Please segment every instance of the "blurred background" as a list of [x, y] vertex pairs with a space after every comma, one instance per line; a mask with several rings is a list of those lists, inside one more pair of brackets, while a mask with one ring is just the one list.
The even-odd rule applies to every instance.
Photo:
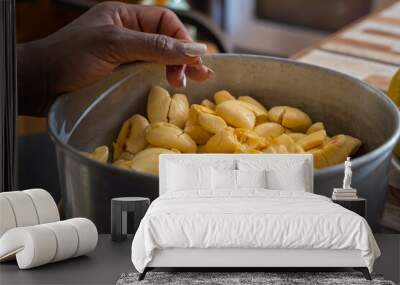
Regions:
[[[128, 0], [123, 2], [151, 5], [164, 5], [174, 10], [187, 27], [195, 40], [207, 43], [209, 53], [219, 52], [248, 53], [290, 58], [331, 68], [349, 74], [367, 82], [384, 91], [388, 90], [391, 79], [400, 66], [400, 1], [394, 0], [207, 0], [146, 0], [140, 1]], [[59, 191], [56, 161], [53, 144], [47, 134], [46, 118], [18, 117], [19, 147], [19, 188], [42, 187], [49, 190], [55, 198], [59, 200]], [[16, 0], [17, 42], [22, 43], [45, 37], [72, 21], [101, 0]], [[400, 160], [396, 160], [398, 166], [396, 177], [391, 180], [398, 181], [398, 185], [392, 185], [387, 197], [387, 205], [383, 223], [388, 231], [400, 232]]]
[[[219, 45], [214, 41], [223, 39], [213, 37], [217, 29], [222, 30], [227, 40], [231, 45], [232, 51], [263, 54], [288, 57], [354, 21], [370, 13], [397, 1], [394, 0], [335, 0], [331, 1], [317, 0], [201, 0], [148, 0], [138, 1], [132, 0], [123, 2], [154, 5], [164, 5], [181, 12], [185, 16], [183, 20], [188, 24], [195, 37]], [[41, 38], [55, 31], [68, 23], [83, 13], [92, 6], [101, 1], [93, 0], [17, 0], [17, 42], [24, 42]], [[203, 29], [203, 25], [211, 29], [208, 31]]]
[[[173, 9], [187, 26], [195, 40], [206, 42], [209, 47], [209, 52], [233, 52], [248, 53], [286, 57], [290, 57], [309, 47], [360, 18], [388, 6], [397, 1], [393, 0], [335, 0], [331, 1], [319, 0], [171, 0], [146, 0], [140, 1], [128, 0], [123, 2], [152, 5], [163, 5]], [[42, 38], [54, 32], [78, 17], [88, 9], [100, 1], [96, 0], [16, 0], [17, 22], [17, 42], [22, 43]], [[20, 118], [18, 131], [23, 134], [42, 132], [46, 127], [46, 121], [42, 119], [32, 119]]]
[[[164, 5], [174, 10], [184, 22], [196, 40], [206, 42], [209, 47], [209, 52], [234, 52], [260, 54], [282, 57], [290, 57], [309, 47], [360, 18], [388, 6], [397, 1], [393, 0], [334, 0], [330, 1], [320, 0], [169, 0], [146, 0], [140, 1], [128, 0], [123, 2], [152, 5]], [[17, 22], [17, 42], [22, 43], [42, 38], [54, 32], [78, 17], [88, 9], [100, 1], [96, 0], [16, 0]], [[46, 127], [46, 121], [42, 119], [29, 119], [23, 118], [19, 123], [19, 134], [42, 132]]]

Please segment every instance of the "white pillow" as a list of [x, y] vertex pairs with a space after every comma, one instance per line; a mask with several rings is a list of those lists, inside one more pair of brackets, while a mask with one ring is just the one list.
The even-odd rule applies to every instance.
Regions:
[[221, 189], [228, 190], [236, 190], [237, 186], [236, 179], [236, 170], [228, 169], [220, 169], [212, 168], [212, 189], [217, 190]]
[[279, 169], [271, 169], [267, 171], [267, 179], [268, 183], [267, 184], [269, 189], [276, 190], [299, 191], [306, 192], [306, 186], [308, 183], [306, 168], [304, 162], [290, 169], [290, 171], [283, 171]]
[[168, 191], [178, 191], [207, 189], [211, 190], [211, 167], [207, 167], [203, 166], [199, 167], [182, 165], [173, 163], [169, 163], [168, 168], [167, 187]]
[[283, 157], [286, 155], [280, 155], [283, 156], [269, 159], [259, 159], [255, 158], [249, 159], [242, 159], [238, 161], [238, 168], [241, 170], [249, 170], [258, 171], [261, 169], [266, 169], [267, 173], [267, 188], [273, 190], [303, 191], [309, 191], [313, 182], [309, 180], [312, 179], [312, 171], [305, 160], [298, 160]]
[[268, 184], [267, 183], [267, 172], [265, 169], [260, 171], [254, 170], [236, 170], [236, 174], [237, 188], [267, 188]]

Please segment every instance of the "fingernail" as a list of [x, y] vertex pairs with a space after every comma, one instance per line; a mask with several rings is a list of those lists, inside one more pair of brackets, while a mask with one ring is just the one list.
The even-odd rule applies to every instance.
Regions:
[[192, 66], [190, 66], [198, 70], [202, 70], [204, 67], [208, 70], [207, 71], [208, 78], [214, 78], [215, 76], [215, 71], [208, 67], [204, 65], [197, 64]]
[[207, 46], [204, 44], [191, 42], [189, 43], [183, 43], [184, 53], [185, 55], [190, 56], [199, 56], [204, 55], [207, 51]]
[[179, 88], [186, 88], [187, 80], [186, 76], [184, 71], [180, 74], [179, 81], [179, 86], [180, 84]]
[[183, 75], [182, 82], [182, 88], [184, 88], [185, 90], [187, 83], [187, 79], [186, 75]]
[[207, 67], [208, 69], [208, 77], [210, 78], [214, 78], [215, 76], [215, 70], [214, 72], [211, 68]]

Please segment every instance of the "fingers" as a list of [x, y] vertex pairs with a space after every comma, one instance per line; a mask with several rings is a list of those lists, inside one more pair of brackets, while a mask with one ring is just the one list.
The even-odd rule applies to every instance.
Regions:
[[173, 38], [190, 41], [193, 41], [184, 25], [179, 19], [173, 11], [162, 7], [149, 6], [131, 5], [127, 4], [125, 5], [121, 5], [118, 12], [124, 27], [134, 30], [150, 33], [161, 34], [169, 36]]
[[[193, 42], [186, 28], [176, 15], [175, 13], [168, 9], [160, 7], [154, 7], [131, 5], [125, 5], [123, 9], [120, 9], [121, 21], [124, 25], [126, 27], [133, 30], [137, 30], [148, 33], [162, 34], [173, 38], [183, 40], [189, 42]], [[166, 75], [167, 79], [171, 85], [177, 88], [184, 88], [186, 85], [185, 65], [170, 65], [166, 67]], [[196, 55], [196, 53], [193, 54], [189, 48], [189, 55]]]
[[215, 75], [213, 71], [207, 67], [202, 65], [194, 65], [192, 66], [166, 66], [166, 76], [169, 83], [173, 86], [177, 88], [186, 88], [186, 77], [198, 81], [204, 81]]
[[204, 81], [214, 76], [214, 71], [207, 67], [203, 65], [196, 65], [192, 66], [187, 66], [187, 67], [185, 71], [186, 76], [194, 80], [199, 81]]
[[[186, 76], [194, 80], [203, 81], [210, 77], [213, 73], [206, 67], [201, 65], [200, 56], [206, 53], [206, 46], [193, 43], [191, 37], [183, 24], [176, 15], [170, 10], [166, 8], [124, 4], [111, 5], [115, 3], [110, 3], [104, 5], [109, 11], [113, 10], [113, 23], [117, 26], [126, 34], [125, 37], [119, 37], [118, 49], [113, 49], [119, 51], [118, 63], [123, 63], [136, 60], [155, 61], [167, 65], [166, 70], [166, 77], [170, 84], [175, 87], [185, 87], [186, 83]], [[133, 32], [135, 31], [141, 31], [142, 33]]]
[[156, 62], [168, 65], [198, 64], [200, 56], [205, 54], [207, 49], [206, 45], [198, 43], [181, 41], [168, 36], [157, 34], [146, 33], [134, 31], [125, 28], [114, 26], [107, 26], [102, 28], [99, 37], [101, 47], [98, 46], [97, 56], [101, 56], [113, 61], [117, 64], [130, 62], [138, 60]]
[[176, 88], [185, 88], [186, 86], [186, 74], [185, 76], [186, 65], [169, 65], [171, 66], [166, 66], [166, 76], [167, 80], [170, 84], [172, 86]]

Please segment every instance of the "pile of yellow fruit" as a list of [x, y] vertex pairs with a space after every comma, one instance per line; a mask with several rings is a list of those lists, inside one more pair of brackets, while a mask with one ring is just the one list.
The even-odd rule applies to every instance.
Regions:
[[[236, 98], [224, 90], [214, 93], [214, 102], [206, 99], [199, 104], [190, 105], [185, 94], [175, 94], [171, 97], [167, 90], [158, 86], [154, 86], [149, 93], [147, 105], [147, 118], [139, 114], [135, 114], [131, 118], [124, 122], [117, 138], [113, 145], [113, 165], [126, 169], [139, 171], [158, 175], [158, 158], [161, 153], [273, 153], [277, 154], [290, 153], [313, 153], [315, 168], [322, 168], [345, 161], [347, 157], [355, 154], [361, 145], [361, 140], [347, 135], [337, 135], [329, 138], [322, 122], [313, 123], [308, 115], [300, 109], [287, 106], [277, 106], [267, 110], [260, 102], [249, 96], [243, 96]], [[101, 146], [91, 153], [84, 153], [90, 157], [107, 163], [109, 150], [106, 146]]]

